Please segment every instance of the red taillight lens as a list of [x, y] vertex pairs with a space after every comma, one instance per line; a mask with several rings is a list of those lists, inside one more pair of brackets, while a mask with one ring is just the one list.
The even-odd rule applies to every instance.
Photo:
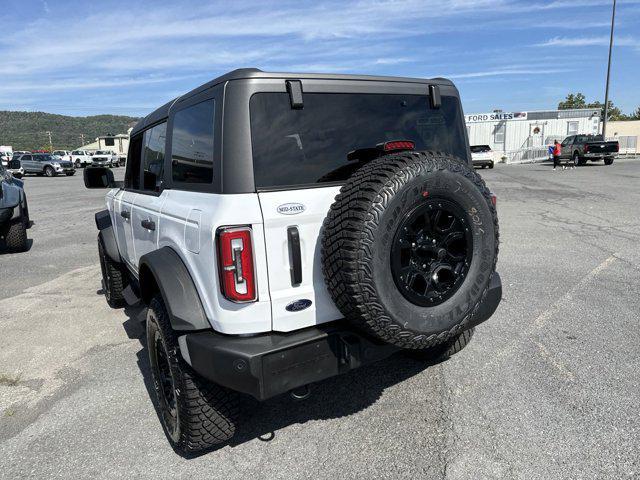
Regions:
[[235, 302], [250, 302], [256, 300], [256, 295], [254, 267], [252, 248], [251, 231], [249, 227], [222, 228], [218, 233], [218, 254], [222, 293], [228, 299]]
[[620, 147], [618, 142], [615, 147], [616, 147], [615, 150], [617, 152], [619, 152]]
[[385, 142], [383, 145], [383, 150], [386, 152], [402, 150], [413, 150], [415, 147], [415, 143], [412, 141], [406, 141], [395, 141]]
[[495, 194], [491, 194], [491, 201], [494, 207], [498, 206], [497, 205], [497, 196]]
[[589, 147], [590, 146], [586, 145], [584, 147], [584, 153], [588, 153]]

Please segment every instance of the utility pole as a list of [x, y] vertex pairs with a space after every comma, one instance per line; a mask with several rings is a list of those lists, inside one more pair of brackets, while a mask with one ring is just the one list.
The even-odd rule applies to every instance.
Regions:
[[48, 135], [50, 148], [50, 153], [53, 153], [52, 135], [52, 133], [53, 132], [49, 131], [44, 132]]
[[616, 7], [616, 0], [613, 0], [613, 6], [611, 22], [610, 40], [609, 49], [608, 62], [606, 82], [605, 97], [604, 115], [603, 122], [603, 127], [602, 131], [603, 139], [606, 139], [606, 131], [608, 112], [608, 101], [609, 91], [610, 73], [611, 65], [612, 49], [614, 34], [615, 13]]

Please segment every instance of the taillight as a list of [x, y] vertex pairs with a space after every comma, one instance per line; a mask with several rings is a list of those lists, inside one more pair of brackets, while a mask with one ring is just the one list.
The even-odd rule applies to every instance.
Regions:
[[584, 153], [588, 153], [589, 147], [590, 146], [586, 145], [584, 147]]
[[412, 141], [401, 140], [403, 141], [392, 141], [386, 142], [382, 145], [382, 149], [386, 152], [396, 151], [403, 150], [413, 150], [415, 147], [415, 143]]
[[222, 228], [218, 232], [218, 255], [222, 293], [228, 299], [234, 302], [250, 302], [256, 300], [256, 293], [251, 233], [251, 228], [247, 227]]
[[615, 151], [618, 152], [619, 152], [620, 147], [619, 144], [620, 143], [616, 143], [615, 147]]
[[497, 205], [497, 197], [496, 195], [492, 193], [491, 196], [491, 201], [493, 206], [496, 207]]

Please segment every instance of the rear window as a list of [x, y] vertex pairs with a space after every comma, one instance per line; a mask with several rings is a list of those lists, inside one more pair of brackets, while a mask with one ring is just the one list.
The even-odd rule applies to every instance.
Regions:
[[479, 153], [490, 152], [491, 150], [489, 146], [487, 145], [473, 145], [475, 146], [471, 146], [470, 149], [472, 153]]
[[355, 149], [370, 148], [389, 140], [409, 140], [414, 142], [416, 150], [440, 150], [466, 159], [466, 145], [459, 102], [456, 97], [443, 96], [441, 109], [430, 109], [428, 95], [344, 94], [305, 93], [303, 109], [291, 109], [288, 93], [259, 93], [252, 96], [250, 103], [251, 129], [255, 182], [257, 189], [344, 181], [360, 166], [357, 161], [347, 161], [347, 154]]

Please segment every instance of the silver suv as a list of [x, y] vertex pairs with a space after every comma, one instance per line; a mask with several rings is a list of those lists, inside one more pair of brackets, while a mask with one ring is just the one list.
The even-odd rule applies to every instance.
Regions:
[[71, 162], [63, 160], [59, 157], [51, 154], [40, 153], [32, 154], [30, 153], [21, 155], [18, 159], [25, 174], [47, 175], [45, 176], [50, 177], [61, 175], [71, 176], [75, 174], [75, 170]]

